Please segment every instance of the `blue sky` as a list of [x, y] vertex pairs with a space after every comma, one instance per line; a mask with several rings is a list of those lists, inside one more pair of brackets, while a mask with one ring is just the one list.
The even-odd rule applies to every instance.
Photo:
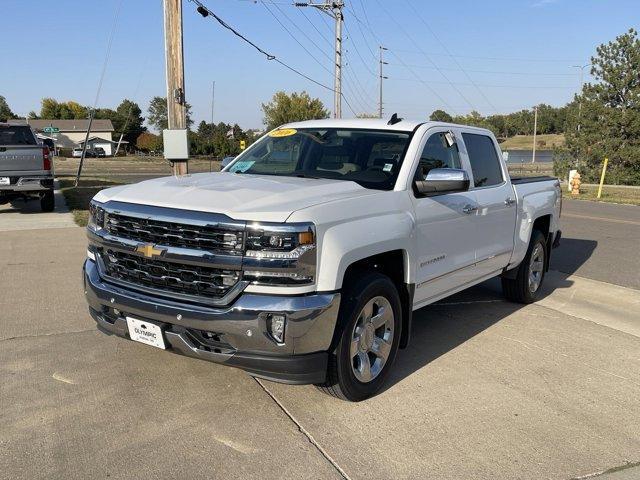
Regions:
[[[579, 73], [572, 65], [587, 64], [596, 46], [640, 25], [640, 7], [637, 0], [454, 0], [447, 2], [431, 0], [345, 0], [346, 99], [356, 113], [377, 111], [377, 64], [374, 55], [380, 42], [388, 47], [385, 88], [385, 111], [409, 118], [424, 118], [437, 107], [453, 113], [465, 113], [475, 109], [484, 114], [509, 112], [543, 102], [558, 106], [568, 102], [578, 87]], [[151, 97], [165, 94], [162, 0], [39, 0], [1, 0], [3, 45], [0, 91], [18, 115], [37, 110], [43, 97], [93, 104], [115, 12], [123, 1], [98, 106], [115, 107], [124, 97], [135, 99], [145, 112]], [[276, 90], [304, 91], [321, 98], [329, 110], [333, 103], [333, 94], [271, 62], [210, 19], [204, 19], [195, 12], [195, 4], [184, 0], [184, 35], [186, 94], [197, 122], [211, 117], [211, 83], [216, 80], [215, 121], [236, 122], [245, 128], [262, 127], [261, 103], [267, 102]], [[258, 0], [202, 0], [207, 6], [268, 52], [320, 82], [332, 86], [331, 20], [312, 9], [299, 10], [284, 0], [271, 0], [264, 5]], [[266, 7], [270, 9], [307, 49], [312, 57], [279, 25]], [[345, 103], [344, 116], [354, 115]]]

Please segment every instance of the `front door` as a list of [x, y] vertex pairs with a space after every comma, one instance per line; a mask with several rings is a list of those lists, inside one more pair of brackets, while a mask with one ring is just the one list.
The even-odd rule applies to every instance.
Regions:
[[[442, 194], [436, 196], [420, 197], [414, 190], [413, 197], [417, 225], [416, 242], [416, 250], [417, 255], [415, 305], [418, 307], [473, 280], [475, 257], [475, 224], [473, 216], [464, 212], [478, 206], [473, 191]], [[458, 151], [459, 137], [453, 145], [446, 138], [447, 129], [432, 129], [426, 133], [421, 150], [421, 156], [414, 177], [423, 179], [432, 168], [466, 168]]]

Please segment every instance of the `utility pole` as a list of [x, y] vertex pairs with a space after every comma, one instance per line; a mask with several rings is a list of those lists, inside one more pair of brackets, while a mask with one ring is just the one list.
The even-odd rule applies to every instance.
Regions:
[[344, 0], [326, 0], [322, 3], [308, 2], [295, 2], [293, 6], [300, 7], [312, 7], [316, 8], [332, 17], [335, 21], [335, 67], [334, 90], [334, 118], [342, 118], [342, 32], [344, 16], [342, 10], [344, 6]]
[[536, 151], [536, 144], [537, 128], [538, 108], [537, 106], [534, 106], [534, 122], [533, 143], [533, 148], [532, 163], [535, 163]]
[[[186, 130], [187, 126], [186, 117], [186, 108], [184, 84], [183, 37], [182, 28], [182, 0], [163, 0], [166, 68], [168, 130]], [[188, 173], [188, 158], [178, 160], [172, 159], [174, 175], [183, 175]]]
[[380, 55], [379, 64], [379, 118], [383, 119], [383, 80], [389, 79], [383, 75], [383, 66], [389, 64], [383, 60], [383, 51], [389, 50], [381, 45], [379, 47], [379, 57]]
[[213, 80], [212, 87], [212, 93], [211, 112], [211, 124], [213, 127], [214, 119], [214, 115], [215, 95], [215, 86], [216, 82], [214, 81]]

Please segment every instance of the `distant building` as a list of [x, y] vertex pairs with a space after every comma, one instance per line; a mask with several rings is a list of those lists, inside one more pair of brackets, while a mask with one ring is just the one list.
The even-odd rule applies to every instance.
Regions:
[[[86, 137], [86, 133], [89, 123], [89, 119], [67, 120], [41, 119], [22, 119], [10, 121], [13, 123], [20, 123], [29, 125], [39, 134], [45, 135], [53, 139], [57, 148], [73, 149], [82, 146]], [[91, 130], [89, 137], [89, 148], [102, 147], [105, 151], [107, 155], [112, 155], [118, 142], [113, 140], [114, 127], [110, 119], [94, 119], [92, 123]], [[56, 133], [48, 133], [43, 130], [48, 127], [53, 127], [60, 130]]]

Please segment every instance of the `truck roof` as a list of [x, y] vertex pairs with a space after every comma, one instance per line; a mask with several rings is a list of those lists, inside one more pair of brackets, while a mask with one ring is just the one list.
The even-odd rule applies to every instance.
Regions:
[[377, 118], [369, 119], [328, 119], [312, 120], [290, 123], [279, 128], [338, 128], [367, 129], [411, 132], [423, 124], [435, 127], [462, 127], [482, 131], [486, 131], [486, 129], [464, 125], [443, 122], [402, 119], [397, 123], [389, 125], [390, 117], [381, 119]]

